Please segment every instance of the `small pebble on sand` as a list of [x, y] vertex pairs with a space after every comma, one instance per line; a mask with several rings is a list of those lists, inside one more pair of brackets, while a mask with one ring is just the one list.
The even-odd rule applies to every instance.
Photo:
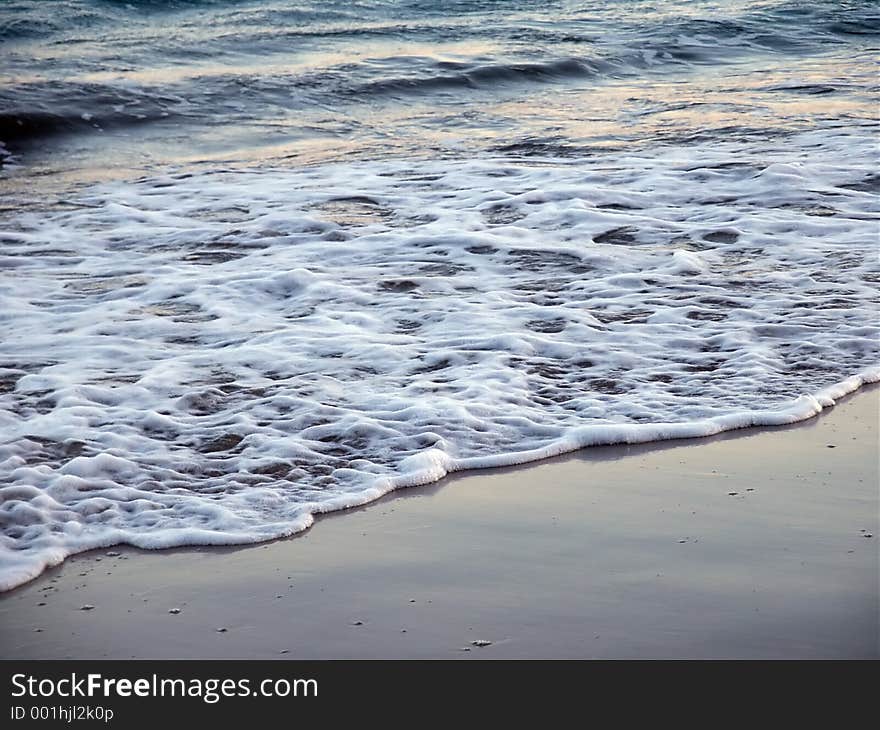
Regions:
[[491, 646], [492, 642], [488, 640], [477, 639], [470, 642], [473, 646], [482, 647]]
[[170, 614], [178, 614], [182, 611], [181, 610], [180, 608], [175, 607], [168, 610], [169, 615]]

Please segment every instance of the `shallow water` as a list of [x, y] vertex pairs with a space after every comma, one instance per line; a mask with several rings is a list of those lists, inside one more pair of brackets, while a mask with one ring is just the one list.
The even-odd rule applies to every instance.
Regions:
[[370, 501], [391, 488], [435, 480], [449, 471], [530, 460], [591, 444], [706, 435], [731, 428], [804, 419], [878, 375], [877, 49], [880, 17], [873, 3], [555, 3], [542, 10], [517, 2], [435, 3], [13, 2], [1, 6], [0, 135], [4, 145], [0, 302], [0, 588], [11, 588], [75, 551], [123, 542], [145, 547], [255, 541], [293, 533], [311, 524], [312, 514]]

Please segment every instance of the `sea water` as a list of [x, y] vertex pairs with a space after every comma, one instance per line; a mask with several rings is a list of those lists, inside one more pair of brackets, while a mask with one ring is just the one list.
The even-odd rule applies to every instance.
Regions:
[[815, 415], [861, 385], [880, 379], [878, 351], [878, 52], [880, 13], [873, 2], [442, 2], [109, 2], [19, 0], [0, 5], [0, 141], [0, 589], [11, 589], [75, 552], [123, 543], [146, 548], [256, 542], [301, 532], [319, 513], [367, 503], [395, 488], [433, 482], [451, 471], [521, 463], [592, 445], [697, 437], [748, 426], [792, 423]]

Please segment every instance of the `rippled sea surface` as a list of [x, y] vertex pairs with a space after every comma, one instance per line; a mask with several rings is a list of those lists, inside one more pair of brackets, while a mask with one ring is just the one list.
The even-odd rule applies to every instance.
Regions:
[[311, 525], [314, 514], [368, 502], [391, 489], [436, 480], [449, 471], [528, 461], [594, 444], [699, 436], [755, 424], [788, 423], [814, 415], [843, 394], [880, 377], [878, 366], [880, 15], [875, 2], [549, 2], [238, 2], [11, 1], [0, 5], [0, 587], [12, 588], [75, 552], [120, 543], [149, 547], [253, 542], [291, 534]]

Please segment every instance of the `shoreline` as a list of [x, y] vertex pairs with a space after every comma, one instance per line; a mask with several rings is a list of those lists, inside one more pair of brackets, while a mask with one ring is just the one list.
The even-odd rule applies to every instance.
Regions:
[[57, 561], [45, 563], [37, 570], [23, 570], [16, 578], [0, 580], [0, 595], [26, 585], [74, 556], [117, 547], [150, 550], [169, 550], [192, 547], [247, 547], [292, 538], [311, 529], [321, 516], [368, 506], [402, 489], [430, 486], [453, 476], [465, 476], [489, 470], [526, 467], [565, 457], [585, 449], [607, 447], [623, 447], [703, 440], [738, 431], [795, 425], [819, 416], [845, 399], [880, 382], [880, 365], [859, 372], [812, 394], [798, 396], [781, 409], [739, 411], [689, 422], [645, 424], [606, 424], [588, 425], [572, 430], [565, 436], [537, 449], [457, 459], [437, 450], [428, 450], [405, 459], [401, 466], [408, 463], [414, 468], [394, 475], [377, 477], [372, 486], [359, 492], [345, 494], [318, 504], [314, 512], [305, 512], [273, 533], [258, 536], [217, 531], [203, 531], [199, 540], [194, 539], [192, 529], [187, 530], [188, 538], [182, 542], [166, 538], [157, 542], [148, 532], [131, 535], [124, 540], [91, 540], [91, 546], [68, 552]]
[[360, 658], [661, 657], [878, 657], [877, 444], [878, 384], [861, 388], [818, 417], [787, 426], [741, 429], [703, 438], [590, 448], [522, 466], [459, 473], [429, 485], [394, 491], [369, 504], [319, 516], [320, 526], [281, 540], [239, 547], [188, 547], [151, 552], [121, 546], [81, 553], [0, 597], [0, 646], [9, 658], [164, 657]]

